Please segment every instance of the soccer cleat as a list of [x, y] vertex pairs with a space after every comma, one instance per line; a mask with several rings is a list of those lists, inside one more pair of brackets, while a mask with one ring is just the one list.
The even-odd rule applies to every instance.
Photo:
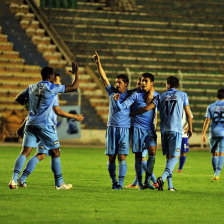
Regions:
[[180, 173], [183, 171], [179, 169], [178, 170], [177, 172]]
[[219, 180], [219, 177], [218, 176], [214, 176], [213, 180]]
[[9, 184], [9, 188], [12, 189], [17, 189], [18, 188], [18, 184], [17, 183], [16, 184], [14, 180], [10, 180]]
[[58, 190], [68, 190], [72, 188], [72, 184], [64, 184], [64, 183], [59, 187], [55, 186], [55, 189]]
[[152, 183], [148, 181], [144, 183], [144, 187], [145, 189], [149, 189], [154, 190], [156, 188], [151, 184]]
[[134, 185], [130, 184], [126, 186], [124, 187], [126, 188], [138, 188], [138, 185]]
[[159, 185], [157, 189], [159, 190], [157, 191], [163, 191], [163, 188], [164, 182], [162, 178], [163, 177], [158, 177], [157, 180], [158, 185]]
[[145, 188], [142, 184], [140, 185], [138, 185], [138, 189], [140, 190], [144, 190]]
[[177, 191], [174, 187], [172, 188], [168, 188], [168, 191], [173, 191], [171, 192]]
[[18, 179], [17, 182], [18, 180], [18, 186], [23, 188], [27, 188], [27, 186], [26, 182], [23, 182]]
[[117, 182], [112, 185], [112, 189], [122, 189], [122, 188], [121, 184], [120, 186]]
[[153, 186], [157, 189], [159, 187], [158, 183], [152, 183]]

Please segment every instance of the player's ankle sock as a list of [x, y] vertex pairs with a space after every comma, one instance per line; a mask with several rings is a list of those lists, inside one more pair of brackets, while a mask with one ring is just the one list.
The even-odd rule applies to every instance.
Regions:
[[141, 162], [142, 158], [140, 157], [135, 157], [135, 167], [136, 175], [138, 180], [138, 184], [141, 185], [142, 185], [142, 178], [141, 169], [142, 165], [141, 167]]
[[179, 168], [177, 169], [182, 170], [183, 167], [186, 159], [186, 156], [180, 156], [179, 167]]
[[171, 160], [166, 160], [165, 170], [164, 171], [161, 177], [162, 177], [162, 178], [165, 183], [165, 180], [169, 174], [169, 170], [170, 171], [168, 167], [169, 161]]
[[51, 161], [51, 167], [54, 174], [55, 182], [55, 186], [59, 187], [64, 183], [63, 180], [61, 169], [60, 157], [56, 157], [58, 158], [52, 158]]
[[178, 162], [178, 158], [174, 157], [172, 157], [169, 162], [167, 167], [169, 168], [170, 172], [169, 174], [172, 173], [175, 167]]
[[145, 160], [141, 162], [141, 167], [142, 165], [141, 170], [141, 174], [143, 177], [144, 172], [146, 172], [147, 168], [147, 161]]
[[171, 174], [172, 174], [173, 170], [174, 170], [175, 166], [178, 162], [178, 158], [174, 157], [172, 157], [167, 163], [167, 164], [166, 168], [164, 172], [166, 173], [162, 175], [162, 177], [163, 181], [165, 181], [165, 179], [163, 179], [164, 177], [165, 178]]
[[168, 184], [168, 188], [173, 188], [172, 179], [172, 173], [170, 173], [167, 177]]
[[132, 184], [132, 186], [134, 186], [138, 185], [137, 175], [136, 177], [135, 175], [135, 178]]
[[15, 162], [13, 174], [12, 178], [17, 184], [17, 180], [20, 173], [23, 167], [26, 160], [26, 156], [22, 154], [20, 154], [16, 160]]
[[155, 175], [153, 174], [152, 173], [151, 179], [154, 184], [158, 183], [157, 182], [157, 179]]
[[118, 183], [122, 188], [123, 186], [124, 178], [125, 178], [127, 170], [127, 165], [126, 160], [122, 160], [124, 161], [119, 161], [119, 166], [118, 179], [119, 179]]
[[218, 159], [218, 163], [217, 168], [215, 174], [215, 175], [219, 177], [220, 173], [222, 169], [224, 160], [224, 156], [219, 156]]
[[216, 172], [216, 170], [218, 163], [218, 156], [212, 156], [212, 163], [213, 171]]
[[23, 182], [26, 180], [26, 179], [31, 173], [35, 168], [37, 163], [39, 163], [40, 160], [35, 156], [33, 156], [27, 163], [27, 164], [20, 178], [18, 179]]
[[147, 169], [147, 161], [145, 160], [141, 162], [142, 166], [142, 175]]
[[112, 184], [117, 183], [116, 172], [116, 163], [115, 162], [111, 163], [113, 162], [107, 162], [107, 166], [109, 173], [110, 176], [112, 181]]
[[155, 161], [155, 156], [150, 156], [148, 157], [147, 166], [146, 175], [145, 179], [147, 180], [151, 179], [151, 175], [152, 177]]

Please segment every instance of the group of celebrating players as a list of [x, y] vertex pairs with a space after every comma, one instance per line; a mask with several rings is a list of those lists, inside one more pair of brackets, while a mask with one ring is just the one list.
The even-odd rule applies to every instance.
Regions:
[[[188, 140], [192, 135], [192, 114], [190, 108], [187, 94], [177, 89], [179, 85], [179, 79], [174, 76], [167, 77], [166, 90], [162, 95], [155, 91], [154, 84], [154, 76], [150, 73], [143, 73], [138, 80], [138, 85], [136, 89], [129, 90], [127, 89], [129, 81], [127, 75], [117, 75], [115, 82], [115, 87], [110, 83], [102, 66], [99, 55], [95, 52], [93, 58], [97, 66], [98, 71], [109, 97], [109, 111], [106, 135], [106, 148], [105, 153], [108, 157], [108, 161], [107, 166], [112, 183], [112, 189], [122, 189], [127, 170], [126, 158], [129, 153], [130, 144], [135, 155], [135, 163], [136, 179], [129, 187], [138, 187], [139, 190], [150, 189], [154, 189], [163, 190], [165, 180], [167, 179], [169, 191], [176, 191], [172, 182], [172, 173], [180, 155], [181, 147], [187, 149]], [[75, 79], [71, 85], [63, 85], [56, 83], [56, 76], [52, 68], [48, 67], [43, 68], [41, 72], [42, 81], [30, 86], [16, 97], [16, 102], [26, 106], [28, 101], [29, 112], [23, 132], [23, 137], [22, 150], [15, 163], [12, 179], [9, 184], [10, 189], [16, 189], [19, 187], [26, 187], [26, 179], [32, 172], [35, 168], [37, 163], [47, 155], [51, 155], [51, 168], [53, 172], [55, 180], [55, 189], [71, 189], [73, 185], [64, 183], [61, 172], [60, 153], [60, 145], [56, 130], [56, 116], [58, 115], [75, 119], [81, 122], [84, 118], [82, 114], [78, 115], [69, 114], [61, 110], [58, 103], [58, 93], [75, 91], [78, 87], [79, 77], [77, 64], [72, 63], [72, 73], [75, 74]], [[218, 101], [208, 107], [206, 118], [202, 134], [202, 141], [205, 141], [205, 133], [211, 121], [209, 138], [212, 156], [212, 163], [214, 171], [214, 180], [218, 180], [223, 163], [224, 149], [224, 89], [220, 89], [217, 95]], [[157, 109], [160, 113], [160, 123], [161, 139], [163, 155], [166, 155], [166, 162], [164, 171], [160, 177], [156, 178], [153, 172], [154, 168], [157, 144], [156, 126], [157, 122]], [[27, 158], [34, 147], [37, 147], [37, 154], [29, 160], [20, 178], [19, 176], [21, 171]], [[116, 157], [118, 157], [118, 178], [116, 174]], [[184, 115], [186, 118], [186, 124], [184, 130], [182, 123]], [[142, 179], [143, 169], [145, 172], [144, 184]], [[185, 141], [182, 140], [182, 134], [185, 134]], [[148, 160], [145, 159], [148, 152]]]

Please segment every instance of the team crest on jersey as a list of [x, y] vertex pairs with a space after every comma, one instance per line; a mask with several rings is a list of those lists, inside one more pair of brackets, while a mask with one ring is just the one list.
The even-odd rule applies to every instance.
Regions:
[[44, 146], [42, 145], [39, 146], [40, 149], [44, 149]]
[[54, 145], [58, 144], [58, 140], [56, 141], [54, 141], [53, 144]]
[[176, 149], [177, 152], [180, 152], [180, 149]]

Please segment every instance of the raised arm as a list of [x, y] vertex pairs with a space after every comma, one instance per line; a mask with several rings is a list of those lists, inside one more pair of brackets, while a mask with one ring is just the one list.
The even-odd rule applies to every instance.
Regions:
[[77, 62], [72, 61], [72, 71], [69, 71], [73, 74], [75, 74], [75, 78], [72, 83], [71, 85], [66, 85], [65, 88], [65, 92], [72, 92], [78, 89], [79, 83], [79, 79], [78, 66]]
[[105, 87], [107, 87], [111, 84], [110, 83], [107, 77], [105, 72], [102, 67], [100, 60], [100, 58], [97, 52], [95, 52], [95, 55], [94, 53], [93, 58], [96, 64], [98, 71], [99, 74], [102, 80]]
[[189, 126], [187, 133], [188, 131], [188, 138], [190, 138], [192, 136], [193, 132], [192, 124], [193, 122], [192, 116], [191, 112], [190, 107], [191, 106], [188, 105], [184, 106], [184, 109], [186, 113], [186, 117], [188, 124], [188, 128]]
[[205, 134], [206, 136], [206, 132], [208, 128], [210, 123], [210, 119], [208, 118], [206, 118], [204, 122], [202, 133], [201, 140], [203, 142], [204, 142], [206, 141]]
[[81, 122], [85, 119], [84, 118], [83, 114], [79, 114], [77, 115], [66, 112], [62, 110], [59, 106], [54, 106], [56, 107], [53, 107], [55, 113], [60, 116], [68, 118], [73, 118], [78, 121]]

